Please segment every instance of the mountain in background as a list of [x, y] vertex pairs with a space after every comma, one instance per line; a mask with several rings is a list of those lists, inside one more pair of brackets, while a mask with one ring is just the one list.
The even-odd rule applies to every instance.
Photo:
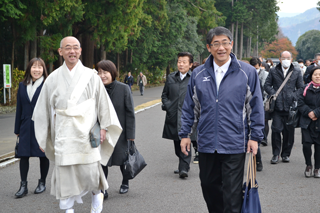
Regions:
[[277, 15], [280, 17], [278, 18], [291, 17], [301, 14], [299, 13], [291, 13], [281, 12], [277, 12]]
[[301, 35], [310, 30], [320, 30], [320, 11], [315, 8], [312, 8], [298, 15], [292, 17], [288, 17], [280, 18], [278, 23], [284, 35], [288, 37], [294, 46]]

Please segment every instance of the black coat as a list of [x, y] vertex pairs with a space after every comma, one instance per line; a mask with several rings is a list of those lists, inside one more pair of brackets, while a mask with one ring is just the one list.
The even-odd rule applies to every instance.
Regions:
[[132, 74], [129, 78], [128, 74], [125, 78], [124, 83], [130, 85], [128, 86], [132, 86], [134, 82], [134, 80]]
[[[298, 108], [301, 114], [300, 121], [300, 125], [302, 129], [307, 129], [311, 122], [315, 122], [316, 124], [316, 129], [317, 127], [319, 132], [320, 130], [320, 89], [314, 89], [312, 83], [308, 89], [307, 88], [306, 96], [303, 96], [304, 89], [306, 86], [302, 88], [298, 91]], [[312, 121], [309, 117], [308, 115], [312, 110], [318, 119], [316, 121]]]
[[127, 139], [135, 139], [135, 117], [133, 100], [130, 89], [126, 84], [119, 82], [115, 80], [115, 81], [110, 84], [106, 86], [107, 91], [109, 95], [114, 107], [120, 123], [123, 129], [123, 130], [118, 140], [113, 153], [108, 163], [108, 166], [116, 165], [118, 166], [122, 165], [127, 159], [126, 150], [127, 152], [128, 146]]
[[16, 111], [15, 124], [14, 133], [19, 134], [19, 138], [18, 155], [21, 157], [45, 157], [45, 154], [40, 150], [39, 145], [35, 137], [34, 122], [31, 120], [36, 103], [43, 85], [43, 83], [38, 87], [33, 97], [31, 103], [27, 93], [27, 87], [22, 83], [20, 83], [17, 95], [17, 102]]
[[[296, 94], [297, 90], [303, 87], [303, 82], [302, 78], [301, 71], [300, 69], [296, 68], [291, 64], [291, 65], [287, 73], [287, 75], [291, 72], [293, 72], [286, 84], [281, 91], [276, 100], [275, 109], [275, 110], [280, 111], [284, 111], [288, 112], [294, 100], [297, 100]], [[281, 85], [285, 79], [282, 69], [281, 64], [280, 62], [277, 66], [271, 69], [265, 83], [264, 88], [266, 92], [270, 95], [274, 95]]]
[[315, 64], [313, 63], [309, 66], [308, 66], [303, 76], [303, 80], [305, 84], [311, 83], [310, 82], [309, 78], [308, 78], [311, 71], [315, 66]]
[[[168, 75], [162, 94], [161, 99], [162, 97], [163, 108], [166, 112], [166, 117], [162, 137], [167, 139], [176, 140], [180, 140], [178, 134], [180, 130], [181, 126], [181, 113], [183, 104], [186, 94], [190, 77], [192, 72], [189, 70], [185, 78], [181, 82], [180, 76], [180, 72], [176, 71]], [[192, 141], [197, 140], [194, 133], [191, 138]]]

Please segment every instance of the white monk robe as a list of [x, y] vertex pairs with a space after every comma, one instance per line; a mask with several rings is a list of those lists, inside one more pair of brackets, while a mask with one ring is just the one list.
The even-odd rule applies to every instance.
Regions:
[[[40, 146], [45, 152], [48, 159], [55, 162], [51, 183], [51, 194], [62, 200], [73, 200], [81, 201], [81, 197], [88, 191], [106, 190], [108, 185], [100, 164], [106, 165], [113, 151], [122, 129], [113, 106], [101, 80], [96, 71], [83, 66], [80, 59], [77, 64], [72, 70], [72, 76], [65, 63], [48, 76], [44, 84], [34, 110], [33, 118], [34, 122], [36, 138]], [[89, 132], [98, 119], [101, 129], [108, 129], [106, 136], [106, 140], [97, 148], [92, 148], [89, 139]], [[55, 113], [52, 117], [52, 112]]]

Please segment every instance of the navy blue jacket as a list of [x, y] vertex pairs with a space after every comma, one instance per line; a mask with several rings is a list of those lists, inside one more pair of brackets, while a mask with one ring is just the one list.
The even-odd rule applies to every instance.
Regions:
[[197, 125], [198, 141], [198, 151], [205, 153], [213, 153], [216, 151], [222, 154], [238, 154], [246, 152], [247, 143], [249, 139], [260, 142], [263, 138], [264, 118], [264, 111], [262, 97], [258, 75], [254, 67], [236, 59], [235, 55], [231, 53], [231, 65], [221, 81], [218, 94], [216, 81], [213, 66], [213, 57], [211, 54], [205, 64], [198, 67], [194, 70], [190, 79], [187, 92], [182, 111], [182, 119], [181, 117], [182, 126], [179, 135], [182, 138], [190, 137], [190, 134], [195, 131]]
[[43, 85], [43, 83], [38, 87], [33, 97], [31, 103], [27, 93], [27, 87], [22, 83], [20, 83], [17, 95], [17, 102], [15, 122], [15, 126], [14, 133], [19, 135], [19, 140], [18, 153], [19, 157], [45, 157], [45, 155], [40, 149], [37, 141], [35, 137], [34, 122], [31, 120], [34, 109], [41, 90]]

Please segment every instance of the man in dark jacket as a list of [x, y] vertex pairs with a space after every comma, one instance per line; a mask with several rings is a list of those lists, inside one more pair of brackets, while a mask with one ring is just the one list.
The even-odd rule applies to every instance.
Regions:
[[181, 138], [181, 149], [184, 154], [188, 155], [191, 143], [190, 136], [193, 132], [197, 132], [197, 136], [199, 159], [200, 178], [203, 195], [207, 205], [209, 212], [217, 212], [240, 213], [243, 199], [242, 190], [244, 167], [246, 152], [252, 151], [255, 156], [258, 148], [258, 141], [261, 141], [263, 137], [264, 119], [264, 113], [262, 97], [257, 70], [249, 64], [237, 60], [236, 56], [231, 51], [233, 46], [232, 35], [230, 31], [223, 27], [217, 27], [210, 30], [207, 36], [207, 49], [211, 54], [203, 65], [201, 65], [193, 71], [188, 85], [188, 89], [182, 110], [181, 127], [179, 134]]
[[[178, 63], [177, 61], [178, 70], [168, 75], [163, 92], [161, 98], [162, 98], [163, 108], [166, 112], [166, 118], [163, 131], [163, 138], [174, 140], [175, 153], [179, 159], [179, 164], [178, 169], [173, 173], [179, 173], [179, 177], [182, 178], [188, 177], [189, 166], [191, 159], [191, 151], [187, 156], [181, 152], [180, 141], [181, 143], [178, 133], [181, 127], [181, 112], [183, 103], [186, 95], [188, 83], [191, 75], [191, 68], [193, 64], [193, 57], [191, 53], [187, 52], [182, 52], [178, 54]], [[193, 141], [195, 141], [195, 136], [193, 136]]]
[[315, 59], [316, 61], [309, 66], [307, 68], [303, 76], [303, 80], [305, 84], [311, 83], [310, 82], [309, 78], [310, 79], [309, 77], [308, 77], [313, 67], [314, 68], [316, 66], [320, 66], [320, 53], [316, 53], [315, 55]]
[[128, 72], [127, 76], [125, 78], [124, 83], [128, 85], [129, 86], [131, 91], [132, 91], [132, 87], [134, 80], [132, 74], [131, 76], [131, 72]]
[[[281, 150], [281, 156], [283, 162], [290, 162], [289, 156], [290, 156], [294, 141], [294, 127], [286, 125], [289, 113], [290, 105], [291, 107], [296, 99], [295, 91], [303, 86], [303, 82], [301, 72], [299, 68], [293, 66], [292, 61], [292, 54], [287, 51], [283, 51], [280, 56], [280, 63], [275, 67], [271, 69], [268, 76], [264, 87], [266, 92], [270, 95], [274, 95], [277, 91], [289, 73], [292, 72], [290, 78], [279, 94], [276, 100], [275, 104], [275, 108], [273, 114], [273, 120], [271, 128], [272, 130], [272, 148], [273, 156], [271, 160], [271, 164], [277, 164], [279, 161], [279, 155]], [[282, 152], [281, 149], [281, 134], [282, 132], [283, 139]]]

